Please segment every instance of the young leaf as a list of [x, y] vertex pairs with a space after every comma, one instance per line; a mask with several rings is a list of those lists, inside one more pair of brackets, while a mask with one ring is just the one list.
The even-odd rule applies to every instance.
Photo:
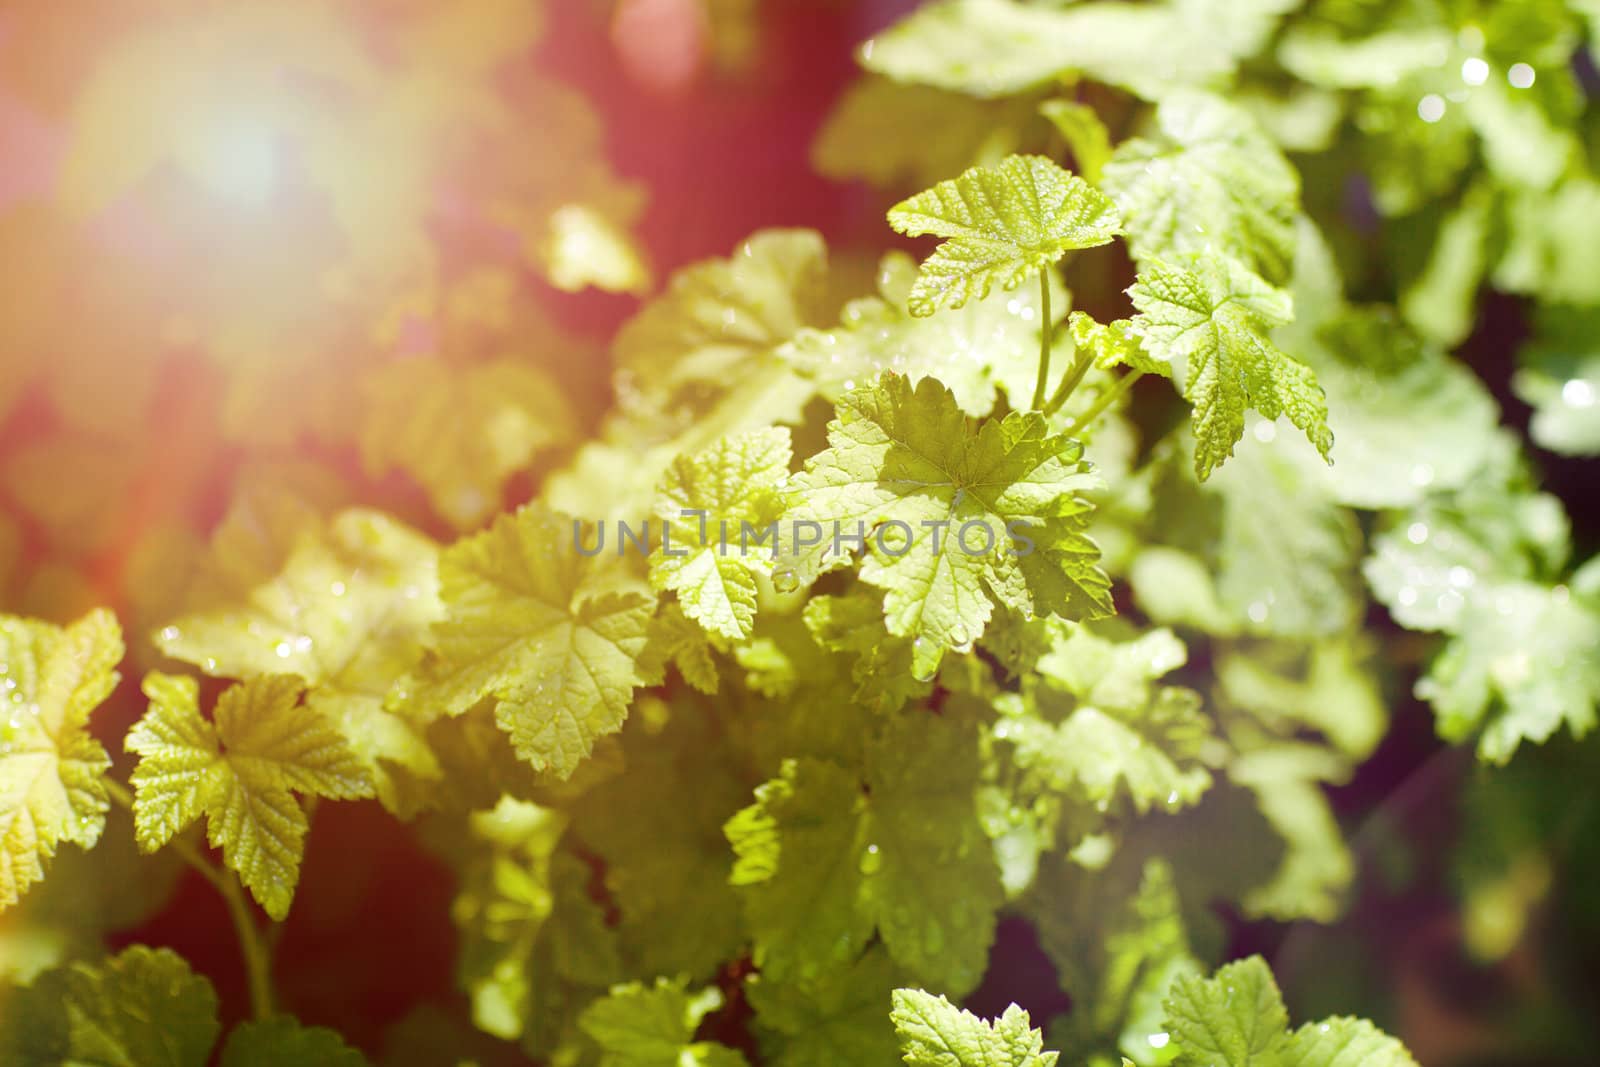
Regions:
[[287, 915], [296, 885], [308, 820], [294, 793], [350, 800], [374, 794], [369, 774], [328, 718], [300, 700], [305, 684], [296, 676], [261, 676], [227, 689], [217, 700], [213, 721], [200, 716], [198, 683], [191, 677], [150, 673], [142, 685], [151, 707], [125, 738], [126, 749], [140, 756], [132, 776], [136, 833], [141, 849], [153, 853], [204, 814], [208, 823], [208, 840], [271, 917], [280, 921]]
[[416, 810], [419, 784], [437, 780], [441, 771], [422, 735], [421, 721], [383, 705], [390, 688], [419, 664], [433, 623], [443, 616], [436, 573], [439, 548], [434, 542], [380, 513], [350, 509], [328, 521], [297, 524], [282, 538], [242, 540], [247, 531], [260, 528], [243, 513], [231, 519], [214, 540], [210, 565], [213, 586], [193, 611], [157, 631], [156, 644], [166, 654], [196, 665], [215, 676], [247, 678], [268, 674], [292, 674], [306, 680], [309, 705], [337, 726], [353, 752], [364, 762], [386, 807], [401, 814]]
[[[1037, 286], [1025, 286], [1012, 294], [998, 290], [963, 307], [921, 319], [909, 313], [908, 300], [918, 277], [916, 263], [905, 252], [895, 251], [883, 256], [878, 269], [878, 295], [850, 301], [841, 314], [841, 325], [831, 330], [802, 330], [778, 352], [791, 366], [817, 383], [819, 393], [834, 403], [854, 386], [870, 384], [880, 373], [904, 374], [914, 385], [924, 377], [935, 377], [952, 391], [963, 411], [978, 418], [994, 411], [998, 393], [1007, 395], [1016, 409], [1026, 407], [1035, 385], [1040, 348], [1041, 301]], [[1050, 271], [1052, 328], [1070, 309], [1071, 298]]]
[[891, 1016], [901, 1042], [905, 1063], [913, 1067], [1055, 1067], [1059, 1053], [1044, 1051], [1041, 1032], [1031, 1028], [1028, 1014], [1014, 1003], [992, 1024], [954, 1006], [947, 1000], [916, 989], [896, 989], [893, 995], [893, 1010]]
[[137, 945], [99, 963], [77, 962], [43, 973], [29, 986], [15, 992], [0, 1023], [0, 1060], [13, 1065], [124, 1064], [142, 1067], [205, 1067], [219, 1031], [217, 997], [208, 979], [194, 974], [182, 958], [171, 951]]
[[673, 708], [674, 720], [665, 733], [648, 737], [646, 743], [625, 748], [627, 771], [589, 790], [575, 806], [573, 832], [585, 851], [605, 862], [605, 885], [615, 912], [615, 932], [631, 962], [646, 973], [685, 974], [696, 980], [713, 977], [720, 963], [737, 955], [746, 937], [736, 893], [728, 884], [733, 862], [721, 826], [749, 800], [749, 780], [729, 756], [728, 747], [691, 708]]
[[1118, 366], [1125, 366], [1142, 373], [1151, 373], [1170, 378], [1173, 373], [1172, 364], [1166, 360], [1153, 357], [1144, 350], [1130, 320], [1117, 320], [1104, 325], [1085, 312], [1073, 311], [1069, 318], [1069, 331], [1079, 350], [1090, 354], [1095, 366], [1102, 370], [1111, 370]]
[[[884, 611], [890, 633], [916, 640], [914, 674], [930, 678], [948, 648], [965, 646], [982, 635], [995, 601], [1024, 612], [1095, 617], [1110, 613], [1109, 582], [1095, 565], [1099, 550], [1083, 534], [1090, 506], [1075, 493], [1094, 487], [1077, 442], [1047, 434], [1044, 418], [1035, 412], [985, 420], [974, 430], [947, 389], [934, 379], [924, 379], [914, 390], [904, 378], [890, 376], [845, 396], [828, 431], [830, 449], [811, 459], [796, 481], [796, 503], [784, 520], [797, 535], [802, 523], [817, 523], [825, 534], [804, 560], [809, 569], [830, 569], [851, 559], [831, 535], [838, 529], [847, 538], [861, 531], [868, 544], [861, 580], [885, 591]], [[1017, 537], [1026, 533], [1034, 548]]]
[[[992, 163], [1019, 149], [1019, 129], [1025, 125], [1032, 109], [1031, 99], [983, 100], [922, 85], [908, 84], [869, 74], [856, 80], [843, 94], [812, 144], [811, 161], [818, 174], [835, 181], [864, 180], [882, 189], [924, 189], [976, 163]], [[926, 130], [938, 128], [939, 138], [926, 137]]]
[[731, 881], [742, 890], [755, 945], [754, 959], [772, 981], [802, 980], [855, 957], [878, 930], [892, 958], [913, 978], [962, 995], [976, 986], [982, 974], [1002, 893], [998, 872], [976, 813], [978, 754], [972, 732], [947, 720], [906, 712], [869, 745], [864, 773], [822, 759], [785, 760], [779, 777], [757, 788], [757, 802], [729, 820], [725, 829], [737, 857]]
[[638, 982], [614, 987], [608, 996], [587, 1007], [580, 1019], [580, 1026], [600, 1048], [600, 1067], [743, 1067], [747, 1062], [740, 1052], [712, 1042], [694, 1042], [694, 1033], [704, 1016], [721, 1007], [724, 999], [715, 987], [690, 995], [684, 982], [660, 978], [652, 988]]
[[291, 1063], [296, 1067], [366, 1067], [368, 1061], [361, 1053], [347, 1046], [337, 1032], [323, 1027], [305, 1027], [287, 1016], [279, 1016], [263, 1021], [247, 1021], [232, 1029], [223, 1048], [218, 1067], [282, 1067]]
[[746, 996], [753, 1008], [762, 1049], [772, 1067], [834, 1067], [839, 1064], [894, 1064], [899, 1047], [885, 1008], [899, 979], [898, 970], [881, 946], [869, 949], [861, 958], [843, 968], [827, 971], [811, 982], [771, 982], [756, 976], [746, 983]]
[[[619, 401], [635, 417], [662, 421], [671, 429], [683, 428], [715, 398], [738, 390], [744, 384], [788, 376], [770, 352], [804, 326], [822, 326], [826, 312], [826, 249], [819, 235], [807, 230], [768, 230], [755, 233], [728, 258], [703, 260], [675, 274], [667, 290], [620, 328], [612, 350], [619, 373]], [[761, 421], [797, 421], [797, 406]], [[755, 427], [729, 426], [724, 433]]]
[[1023, 4], [1014, 0], [944, 0], [924, 5], [863, 48], [861, 61], [869, 69], [902, 82], [924, 84], [983, 97], [1004, 96], [1031, 89], [1071, 73], [1125, 89], [1146, 99], [1158, 99], [1178, 87], [1225, 81], [1241, 56], [1253, 53], [1286, 5], [1286, 0], [1257, 0], [1223, 3], [1186, 0], [1168, 4], [1085, 3], [1062, 7]]
[[1528, 582], [1502, 582], [1473, 590], [1470, 606], [1460, 617], [1457, 634], [1439, 655], [1417, 687], [1417, 694], [1433, 704], [1441, 736], [1456, 742], [1481, 729], [1477, 752], [1483, 760], [1499, 764], [1509, 761], [1523, 739], [1543, 743], [1564, 724], [1579, 738], [1594, 728], [1600, 699], [1600, 606], [1563, 588], [1552, 588]]
[[454, 716], [489, 696], [498, 699], [496, 718], [521, 757], [566, 779], [592, 750], [596, 740], [621, 728], [635, 687], [643, 682], [638, 661], [647, 641], [654, 603], [647, 591], [618, 573], [603, 556], [581, 556], [575, 539], [592, 545], [594, 534], [575, 529], [575, 520], [535, 504], [500, 517], [489, 530], [457, 542], [441, 555], [439, 572], [446, 617], [433, 628], [436, 655], [412, 699]]
[[1282, 1056], [1284, 1067], [1409, 1067], [1417, 1067], [1416, 1062], [1400, 1041], [1382, 1032], [1366, 1020], [1343, 1017], [1332, 1017], [1320, 1023], [1307, 1023], [1294, 1032]]
[[360, 442], [363, 465], [372, 476], [382, 476], [392, 470], [404, 470], [427, 491], [434, 510], [458, 529], [471, 529], [499, 510], [505, 481], [547, 450], [567, 444], [577, 433], [570, 402], [544, 370], [527, 359], [507, 358], [457, 367], [436, 359], [413, 358], [382, 364], [363, 378]]
[[1195, 470], [1202, 481], [1228, 457], [1245, 430], [1245, 411], [1251, 407], [1271, 420], [1284, 415], [1306, 434], [1326, 460], [1333, 443], [1323, 393], [1310, 369], [1279, 350], [1269, 337], [1270, 328], [1287, 323], [1293, 317], [1289, 295], [1273, 288], [1234, 259], [1209, 250], [1193, 258], [1187, 267], [1150, 262], [1129, 292], [1141, 316], [1134, 323], [1146, 349], [1155, 357], [1185, 366], [1183, 392], [1194, 406]]
[[1600, 454], [1600, 344], [1594, 339], [1600, 335], [1600, 315], [1593, 311], [1579, 312], [1566, 309], [1552, 309], [1540, 315], [1537, 340], [1519, 353], [1519, 368], [1512, 383], [1517, 396], [1535, 409], [1530, 428], [1531, 437], [1542, 447], [1562, 454], [1586, 456]]
[[1174, 982], [1165, 1003], [1170, 1036], [1181, 1050], [1177, 1063], [1182, 1067], [1201, 1067], [1204, 1063], [1223, 1067], [1245, 1067], [1279, 1063], [1287, 1040], [1288, 1015], [1271, 971], [1259, 957], [1250, 958], [1223, 966], [1210, 979], [1181, 974]]
[[977, 166], [891, 208], [887, 217], [895, 231], [912, 236], [932, 234], [945, 240], [924, 263], [909, 296], [909, 309], [914, 316], [930, 316], [942, 306], [959, 308], [972, 298], [982, 299], [996, 283], [1008, 291], [1060, 258], [1069, 250], [1108, 244], [1122, 229], [1115, 205], [1081, 179], [1041, 156], [1010, 156], [995, 167]]
[[1092, 185], [1099, 186], [1103, 169], [1112, 155], [1109, 131], [1097, 112], [1088, 105], [1069, 100], [1053, 99], [1040, 104], [1039, 109], [1066, 141], [1081, 175]]
[[[664, 541], [650, 557], [650, 580], [658, 590], [675, 592], [685, 614], [712, 634], [733, 640], [749, 637], [756, 609], [757, 585], [754, 574], [762, 549], [749, 545], [745, 535], [761, 537], [783, 512], [791, 453], [788, 429], [773, 428], [725, 439], [703, 452], [678, 457], [669, 469], [658, 497], [655, 513], [672, 533], [672, 545]], [[773, 535], [768, 551], [770, 556], [778, 551], [777, 535]]]
[[1294, 261], [1299, 185], [1297, 173], [1249, 114], [1213, 95], [1197, 92], [1179, 92], [1163, 99], [1155, 116], [1162, 135], [1159, 140], [1134, 139], [1122, 144], [1105, 168], [1104, 187], [1121, 211], [1135, 258], [1143, 267], [1155, 260], [1178, 260], [1213, 248], [1234, 258], [1275, 284], [1286, 281]]
[[1257, 955], [1222, 967], [1212, 977], [1178, 976], [1166, 1001], [1168, 1025], [1173, 1045], [1179, 1050], [1174, 1067], [1363, 1067], [1417, 1067], [1402, 1044], [1364, 1021], [1333, 1017], [1320, 1023], [1306, 1024], [1291, 1035], [1281, 995], [1269, 968]]
[[111, 762], [102, 745], [87, 731], [90, 714], [111, 692], [118, 681], [116, 666], [124, 652], [117, 620], [106, 610], [95, 610], [67, 628], [12, 616], [0, 616], [0, 688], [7, 719], [0, 722], [0, 911], [12, 907], [29, 887], [43, 878], [48, 864], [62, 841], [91, 849], [100, 838], [109, 804], [103, 777]]
[[1168, 1043], [1161, 1002], [1175, 977], [1201, 970], [1190, 945], [1179, 888], [1172, 864], [1162, 857], [1138, 861], [1131, 851], [1113, 858], [1112, 865], [1091, 878], [1071, 874], [1072, 865], [1055, 864], [1049, 869], [1058, 876], [1034, 889], [1026, 901], [1043, 949], [1055, 964], [1063, 987], [1074, 991], [1073, 1010], [1050, 1027], [1046, 1040], [1063, 1048], [1063, 1056], [1073, 1063], [1096, 1062], [1118, 1047], [1141, 1064], [1160, 1064], [1170, 1058], [1158, 1049]]

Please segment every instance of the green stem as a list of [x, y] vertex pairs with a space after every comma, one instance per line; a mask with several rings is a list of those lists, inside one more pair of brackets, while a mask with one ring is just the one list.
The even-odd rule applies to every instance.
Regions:
[[[181, 837], [174, 837], [169, 843], [175, 853], [214, 887], [223, 898], [238, 938], [244, 963], [253, 1017], [265, 1021], [274, 1015], [271, 954], [255, 921], [241, 885], [231, 874], [208, 859], [193, 844]], [[110, 800], [131, 813], [134, 809], [134, 797], [120, 782], [107, 778], [105, 783]]]
[[1092, 354], [1086, 349], [1077, 351], [1073, 362], [1052, 396], [1042, 408], [1044, 414], [1049, 415], [1059, 410], [1066, 402], [1092, 366]]
[[1064, 436], [1071, 436], [1084, 429], [1116, 402], [1118, 398], [1125, 394], [1131, 387], [1146, 372], [1136, 370], [1116, 380], [1116, 383], [1102, 393], [1091, 407], [1061, 431]]
[[1041, 316], [1041, 347], [1035, 389], [1032, 404], [1034, 410], [1041, 410], [1045, 403], [1050, 367], [1052, 324], [1048, 268], [1040, 268]]

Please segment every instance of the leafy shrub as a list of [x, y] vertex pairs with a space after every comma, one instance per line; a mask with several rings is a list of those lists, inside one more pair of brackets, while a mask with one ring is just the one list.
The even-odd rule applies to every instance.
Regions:
[[[19, 100], [66, 129], [58, 172], [5, 208], [5, 239], [21, 275], [0, 324], [8, 430], [0, 634], [0, 881], [3, 1063], [360, 1064], [381, 1050], [284, 1015], [274, 959], [317, 814], [336, 802], [373, 801], [452, 871], [458, 1005], [435, 1004], [392, 1029], [382, 1061], [655, 1065], [1096, 1064], [1407, 1065], [1412, 1053], [1369, 1021], [1341, 1015], [1294, 1028], [1270, 969], [1237, 949], [1240, 923], [1335, 922], [1348, 904], [1357, 862], [1331, 798], [1384, 743], [1399, 681], [1433, 708], [1438, 735], [1484, 763], [1464, 802], [1481, 814], [1458, 857], [1469, 945], [1485, 959], [1510, 953], [1551, 884], [1558, 807], [1584, 769], [1600, 695], [1600, 561], [1576, 559], [1569, 519], [1495, 395], [1506, 375], [1458, 356], [1489, 300], [1522, 299], [1534, 329], [1509, 377], [1539, 451], [1583, 457], [1600, 451], [1600, 199], [1586, 89], [1595, 5], [1545, 0], [1039, 2], [932, 0], [861, 46], [863, 68], [812, 146], [821, 174], [871, 183], [888, 211], [875, 273], [809, 229], [766, 229], [653, 285], [637, 239], [643, 190], [604, 163], [599, 122], [574, 88], [506, 78], [543, 32], [536, 5], [478, 1], [376, 10], [245, 4], [118, 21], [72, 37], [69, 15], [42, 5], [6, 18], [11, 41], [67, 40], [53, 61], [5, 68]], [[237, 933], [246, 981], [235, 1007], [171, 948], [121, 947], [171, 896], [175, 858], [210, 883]], [[991, 1021], [956, 1006], [994, 984], [1000, 924], [1025, 926], [1071, 1000], [1044, 1034], [1016, 1004]], [[596, 289], [644, 298], [611, 340], [609, 409], [585, 410], [599, 350], [528, 297]], [[764, 9], [707, 2], [698, 25], [725, 78], [747, 77]], [[121, 212], [151, 225], [154, 249], [101, 243]], [[1519, 753], [1544, 742], [1567, 777], [1543, 778]]]

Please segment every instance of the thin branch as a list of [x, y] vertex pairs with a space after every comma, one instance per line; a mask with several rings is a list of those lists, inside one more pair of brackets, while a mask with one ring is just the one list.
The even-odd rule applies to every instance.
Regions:
[[[253, 1017], [259, 1020], [269, 1019], [274, 1014], [271, 953], [254, 918], [250, 905], [239, 882], [230, 872], [211, 861], [189, 841], [176, 835], [168, 843], [175, 853], [214, 887], [223, 898], [238, 938], [245, 969]], [[109, 799], [132, 814], [134, 810], [134, 797], [120, 782], [107, 778], [105, 783]]]
[[1086, 349], [1080, 349], [1076, 354], [1073, 362], [1052, 396], [1042, 408], [1044, 414], [1049, 415], [1059, 410], [1067, 401], [1092, 366], [1092, 354]]
[[1041, 316], [1041, 347], [1035, 389], [1032, 404], [1033, 410], [1039, 410], [1044, 407], [1049, 376], [1051, 349], [1052, 324], [1048, 267], [1040, 269]]
[[1134, 383], [1144, 375], [1144, 371], [1136, 370], [1121, 377], [1111, 386], [1103, 391], [1092, 406], [1061, 431], [1064, 436], [1071, 436], [1079, 432], [1091, 424], [1129, 390]]

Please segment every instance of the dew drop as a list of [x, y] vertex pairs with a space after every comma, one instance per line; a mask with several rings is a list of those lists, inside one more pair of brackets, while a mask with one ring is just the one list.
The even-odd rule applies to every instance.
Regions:
[[175, 626], [170, 625], [163, 628], [158, 634], [160, 641], [170, 643], [179, 640], [181, 634], [179, 629]]
[[1589, 381], [1581, 379], [1568, 380], [1563, 386], [1561, 393], [1563, 402], [1569, 407], [1578, 408], [1587, 408], [1593, 406], [1596, 400], [1595, 390]]
[[1426, 524], [1419, 522], [1414, 522], [1407, 528], [1407, 539], [1414, 545], [1421, 545], [1428, 539], [1429, 531]]
[[786, 594], [796, 591], [799, 587], [799, 579], [794, 567], [785, 565], [774, 568], [772, 575], [773, 588], [779, 593]]
[[279, 641], [274, 648], [275, 654], [281, 658], [288, 658], [291, 654], [293, 650], [288, 641]]

